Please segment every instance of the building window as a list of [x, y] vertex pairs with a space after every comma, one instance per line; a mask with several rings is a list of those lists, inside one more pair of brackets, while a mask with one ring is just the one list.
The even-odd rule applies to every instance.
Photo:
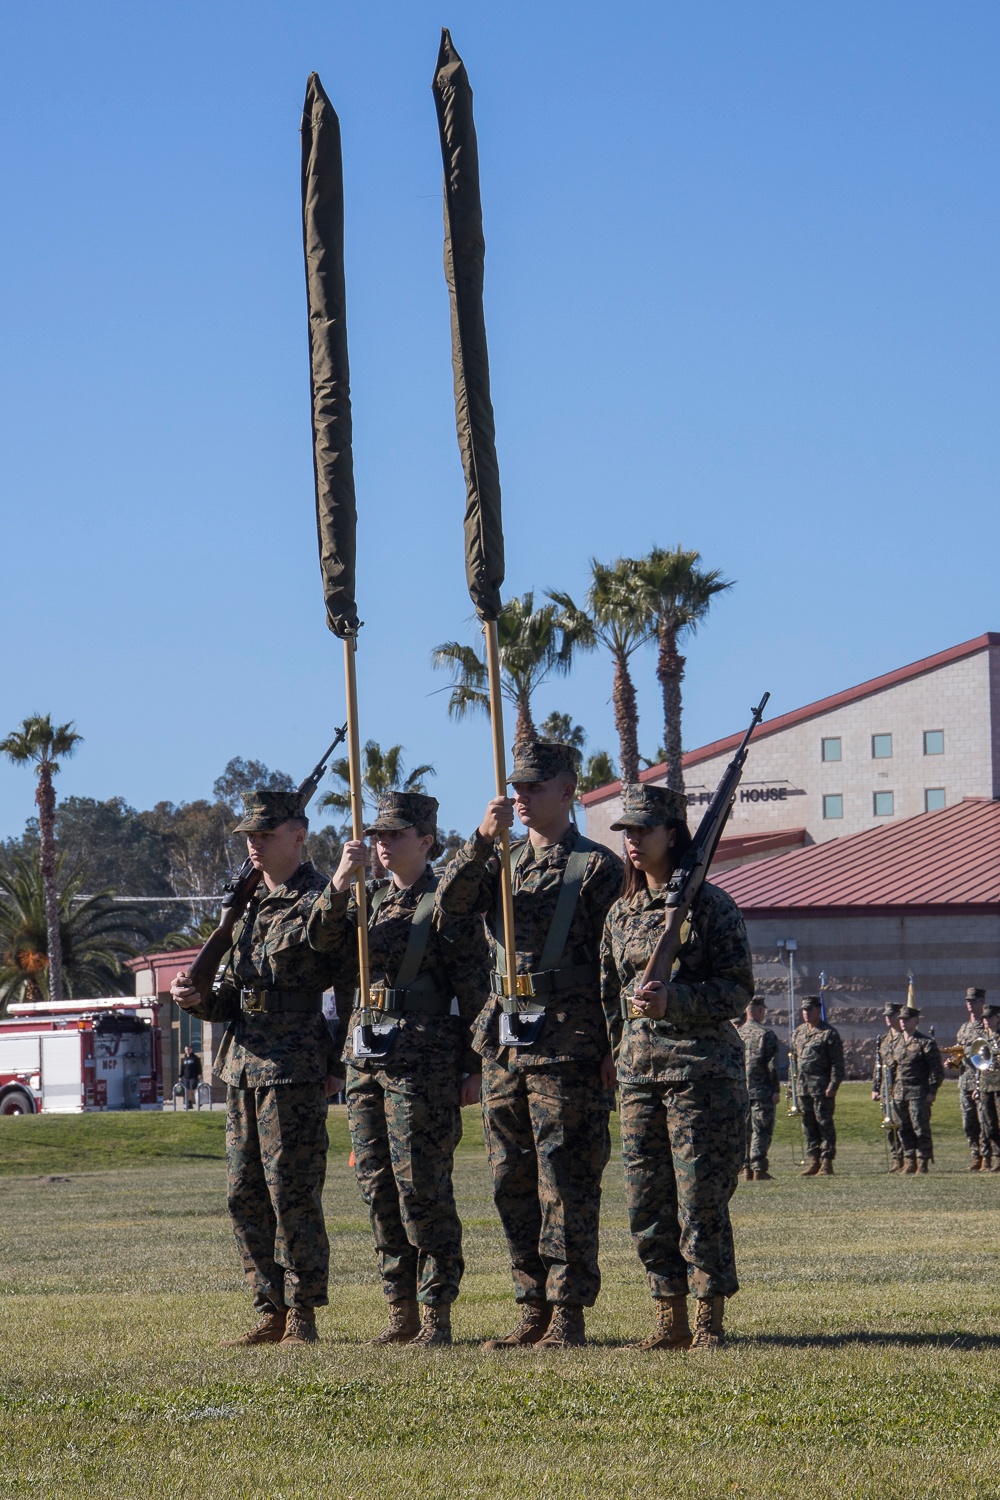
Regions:
[[821, 740], [821, 758], [823, 762], [839, 762], [842, 758], [842, 743], [840, 737], [828, 737]]
[[923, 731], [923, 751], [925, 755], [938, 755], [944, 753], [944, 735], [943, 730]]
[[930, 788], [925, 790], [925, 811], [930, 812], [943, 809], [946, 804], [945, 788]]
[[872, 738], [872, 757], [876, 759], [892, 758], [892, 734], [874, 734]]
[[875, 816], [892, 816], [894, 812], [894, 793], [890, 791], [878, 791], [873, 794], [873, 810]]
[[843, 815], [843, 794], [832, 794], [823, 796], [823, 819], [841, 819]]

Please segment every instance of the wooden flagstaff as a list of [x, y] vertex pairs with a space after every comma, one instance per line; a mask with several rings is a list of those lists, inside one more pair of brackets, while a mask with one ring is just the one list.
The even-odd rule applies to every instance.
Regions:
[[[348, 757], [349, 767], [352, 837], [360, 841], [364, 834], [364, 822], [356, 668], [357, 636], [344, 638], [345, 676], [347, 693]], [[367, 1007], [370, 994], [370, 971], [368, 947], [368, 925], [365, 871], [361, 869], [356, 880], [355, 893], [358, 917], [357, 928], [359, 971], [359, 1003], [362, 1008]]]
[[[500, 591], [505, 572], [500, 485], [496, 451], [483, 300], [485, 248], [472, 91], [464, 64], [446, 28], [442, 37], [433, 83], [444, 172], [444, 263], [451, 308], [452, 355], [458, 439], [466, 482], [465, 542], [467, 586], [485, 633], [496, 794], [507, 796], [497, 618], [502, 610]], [[509, 993], [516, 993], [516, 953], [509, 834], [505, 829], [500, 840], [503, 935]]]
[[[503, 725], [498, 630], [496, 619], [484, 622], [496, 792], [497, 796], [507, 796], [506, 764]], [[500, 843], [502, 910], [507, 994], [513, 996], [516, 992], [516, 943], [509, 830], [502, 829]]]

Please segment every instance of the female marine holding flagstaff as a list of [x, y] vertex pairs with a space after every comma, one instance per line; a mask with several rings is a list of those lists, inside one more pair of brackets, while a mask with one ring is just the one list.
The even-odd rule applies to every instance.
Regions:
[[[684, 795], [660, 786], [625, 785], [621, 815], [612, 829], [624, 831], [626, 860], [622, 894], [607, 916], [601, 952], [602, 999], [617, 1065], [622, 1141], [630, 1228], [655, 1301], [657, 1326], [639, 1349], [710, 1349], [722, 1343], [724, 1302], [738, 1290], [729, 1206], [743, 1162], [748, 1108], [742, 1042], [730, 1022], [744, 1010], [754, 995], [751, 955], [741, 914], [728, 894], [706, 883], [697, 895], [670, 983], [640, 983], [664, 927], [666, 882], [690, 843]], [[697, 1299], [693, 1339], [687, 1309], [688, 1292]]]
[[489, 991], [488, 954], [482, 923], [476, 918], [445, 918], [434, 906], [438, 880], [428, 861], [437, 856], [437, 800], [424, 794], [392, 792], [380, 799], [377, 819], [366, 831], [391, 879], [368, 886], [368, 947], [372, 982], [369, 1004], [358, 993], [357, 907], [350, 888], [369, 855], [363, 840], [347, 842], [336, 874], [313, 906], [308, 929], [309, 943], [335, 957], [337, 993], [355, 992], [346, 1045], [348, 1116], [358, 1182], [369, 1209], [384, 1291], [389, 1307], [387, 1325], [375, 1344], [450, 1345], [450, 1310], [463, 1274], [462, 1235], [452, 1188], [453, 1155], [462, 1133], [460, 1105], [478, 1103], [481, 1062], [470, 1046], [470, 1029]]

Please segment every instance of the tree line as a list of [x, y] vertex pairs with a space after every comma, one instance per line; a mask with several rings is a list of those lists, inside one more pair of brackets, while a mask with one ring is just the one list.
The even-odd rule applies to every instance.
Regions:
[[[83, 740], [72, 724], [54, 725], [49, 715], [34, 715], [0, 741], [0, 754], [35, 771], [37, 816], [29, 820], [22, 836], [0, 844], [0, 1013], [12, 1001], [124, 993], [132, 987], [124, 960], [141, 952], [199, 945], [215, 924], [214, 901], [245, 855], [244, 840], [232, 834], [244, 792], [256, 787], [289, 791], [296, 785], [287, 773], [238, 756], [230, 760], [212, 785], [212, 796], [176, 804], [165, 800], [141, 812], [119, 797], [103, 801], [75, 796], [56, 802], [54, 776]], [[586, 750], [586, 732], [558, 710], [536, 724], [532, 700], [546, 680], [568, 674], [578, 654], [604, 649], [612, 661], [612, 702], [620, 758], [598, 749], [584, 758], [580, 794], [616, 779], [636, 781], [642, 764], [666, 763], [666, 784], [683, 792], [681, 720], [684, 639], [702, 624], [716, 595], [733, 586], [718, 570], [703, 569], [699, 553], [678, 547], [606, 564], [592, 560], [590, 582], [582, 604], [553, 588], [537, 606], [532, 591], [510, 601], [499, 621], [502, 693], [515, 712], [515, 747], [540, 734]], [[454, 718], [489, 709], [485, 658], [480, 648], [451, 640], [433, 650], [432, 663], [452, 676], [448, 710]], [[335, 867], [349, 828], [349, 767], [346, 757], [330, 763], [331, 788], [315, 804], [335, 819], [310, 831], [305, 853], [321, 870]], [[368, 742], [361, 753], [366, 815], [387, 790], [425, 791], [435, 767], [424, 763], [407, 772], [401, 747]], [[653, 759], [640, 757], [633, 657], [645, 645], [653, 645], [663, 705], [663, 743]], [[443, 835], [445, 862], [461, 844], [461, 836], [454, 829]]]

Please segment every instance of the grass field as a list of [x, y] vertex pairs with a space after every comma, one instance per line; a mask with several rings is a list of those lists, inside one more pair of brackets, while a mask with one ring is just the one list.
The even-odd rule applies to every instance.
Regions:
[[560, 1355], [484, 1355], [477, 1342], [510, 1324], [512, 1303], [476, 1120], [470, 1111], [455, 1174], [466, 1235], [467, 1269], [452, 1351], [370, 1350], [361, 1342], [380, 1328], [383, 1312], [364, 1211], [348, 1163], [345, 1122], [334, 1114], [327, 1206], [333, 1251], [332, 1305], [320, 1313], [321, 1346], [301, 1351], [221, 1349], [218, 1341], [245, 1326], [249, 1311], [224, 1208], [221, 1114], [0, 1120], [0, 1471], [3, 1497], [350, 1497], [650, 1497], [775, 1496], [1000, 1497], [1000, 1299], [997, 1288], [1000, 1176], [966, 1176], [954, 1085], [946, 1086], [936, 1111], [938, 1161], [927, 1179], [886, 1178], [877, 1111], [862, 1085], [852, 1085], [837, 1104], [843, 1145], [834, 1179], [797, 1179], [790, 1123], [782, 1116], [770, 1184], [740, 1185], [734, 1208], [743, 1291], [728, 1306], [732, 1345], [714, 1356], [639, 1355], [622, 1346], [648, 1330], [649, 1304], [626, 1229], [620, 1167], [614, 1157], [606, 1175], [602, 1235], [603, 1293], [588, 1322], [592, 1347]]

